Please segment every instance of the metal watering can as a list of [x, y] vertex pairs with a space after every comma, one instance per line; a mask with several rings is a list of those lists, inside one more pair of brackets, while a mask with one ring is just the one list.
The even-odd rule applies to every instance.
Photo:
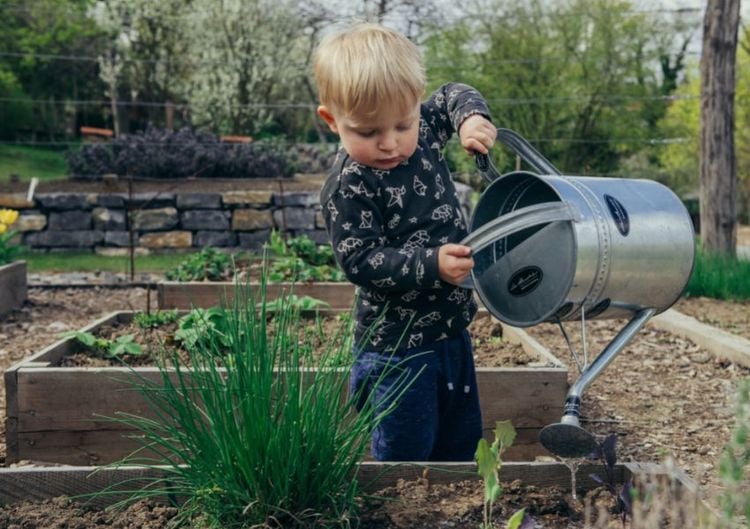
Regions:
[[[547, 426], [540, 432], [540, 443], [551, 452], [562, 457], [584, 457], [597, 447], [594, 436], [579, 426], [581, 397], [584, 391], [652, 316], [667, 309], [679, 299], [691, 275], [695, 256], [694, 230], [688, 212], [679, 198], [666, 186], [650, 180], [564, 176], [517, 133], [507, 129], [498, 129], [498, 139], [538, 172], [516, 171], [500, 176], [487, 155], [476, 154], [476, 164], [490, 184], [480, 196], [472, 218], [469, 235], [462, 243], [472, 248], [474, 263], [470, 283], [490, 313], [507, 324], [524, 328], [543, 322], [558, 322], [579, 367], [580, 376], [568, 391], [561, 421]], [[584, 365], [580, 364], [561, 322], [567, 320], [584, 320], [595, 318], [629, 318], [628, 322], [596, 358], [589, 364], [586, 352], [584, 326]]]

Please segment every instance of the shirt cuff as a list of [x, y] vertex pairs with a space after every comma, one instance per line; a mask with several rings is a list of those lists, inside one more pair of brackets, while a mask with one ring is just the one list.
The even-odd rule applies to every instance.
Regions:
[[424, 266], [424, 274], [420, 282], [419, 287], [421, 289], [442, 288], [443, 283], [439, 278], [438, 255], [439, 247], [431, 247], [421, 249], [422, 254], [421, 259]]

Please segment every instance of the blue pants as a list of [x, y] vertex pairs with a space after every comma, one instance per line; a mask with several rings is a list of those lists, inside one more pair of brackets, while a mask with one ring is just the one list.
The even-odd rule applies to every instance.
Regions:
[[371, 450], [373, 457], [380, 461], [473, 461], [477, 444], [482, 435], [482, 423], [470, 337], [466, 330], [461, 335], [426, 344], [416, 348], [400, 350], [392, 353], [360, 351], [357, 355], [350, 377], [350, 393], [357, 398], [357, 409], [361, 410], [368, 398], [377, 411], [385, 409], [393, 403], [393, 387], [405, 373], [410, 385], [400, 396], [396, 406], [373, 430]]

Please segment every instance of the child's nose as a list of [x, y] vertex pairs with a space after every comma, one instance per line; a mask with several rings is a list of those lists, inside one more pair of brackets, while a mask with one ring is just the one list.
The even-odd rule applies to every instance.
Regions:
[[384, 151], [389, 151], [393, 150], [397, 147], [397, 143], [396, 139], [395, 134], [388, 133], [381, 136], [379, 144], [379, 148]]

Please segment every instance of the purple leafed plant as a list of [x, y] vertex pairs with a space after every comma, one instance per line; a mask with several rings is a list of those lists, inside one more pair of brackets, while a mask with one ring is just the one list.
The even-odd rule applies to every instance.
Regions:
[[605, 477], [603, 478], [597, 474], [591, 474], [590, 477], [595, 481], [606, 488], [616, 499], [616, 511], [620, 516], [623, 523], [624, 524], [628, 516], [632, 515], [632, 508], [631, 491], [633, 487], [632, 477], [620, 486], [618, 486], [615, 476], [615, 468], [617, 460], [616, 451], [616, 446], [617, 436], [613, 433], [606, 437], [588, 457], [589, 459], [602, 461], [604, 467]]

